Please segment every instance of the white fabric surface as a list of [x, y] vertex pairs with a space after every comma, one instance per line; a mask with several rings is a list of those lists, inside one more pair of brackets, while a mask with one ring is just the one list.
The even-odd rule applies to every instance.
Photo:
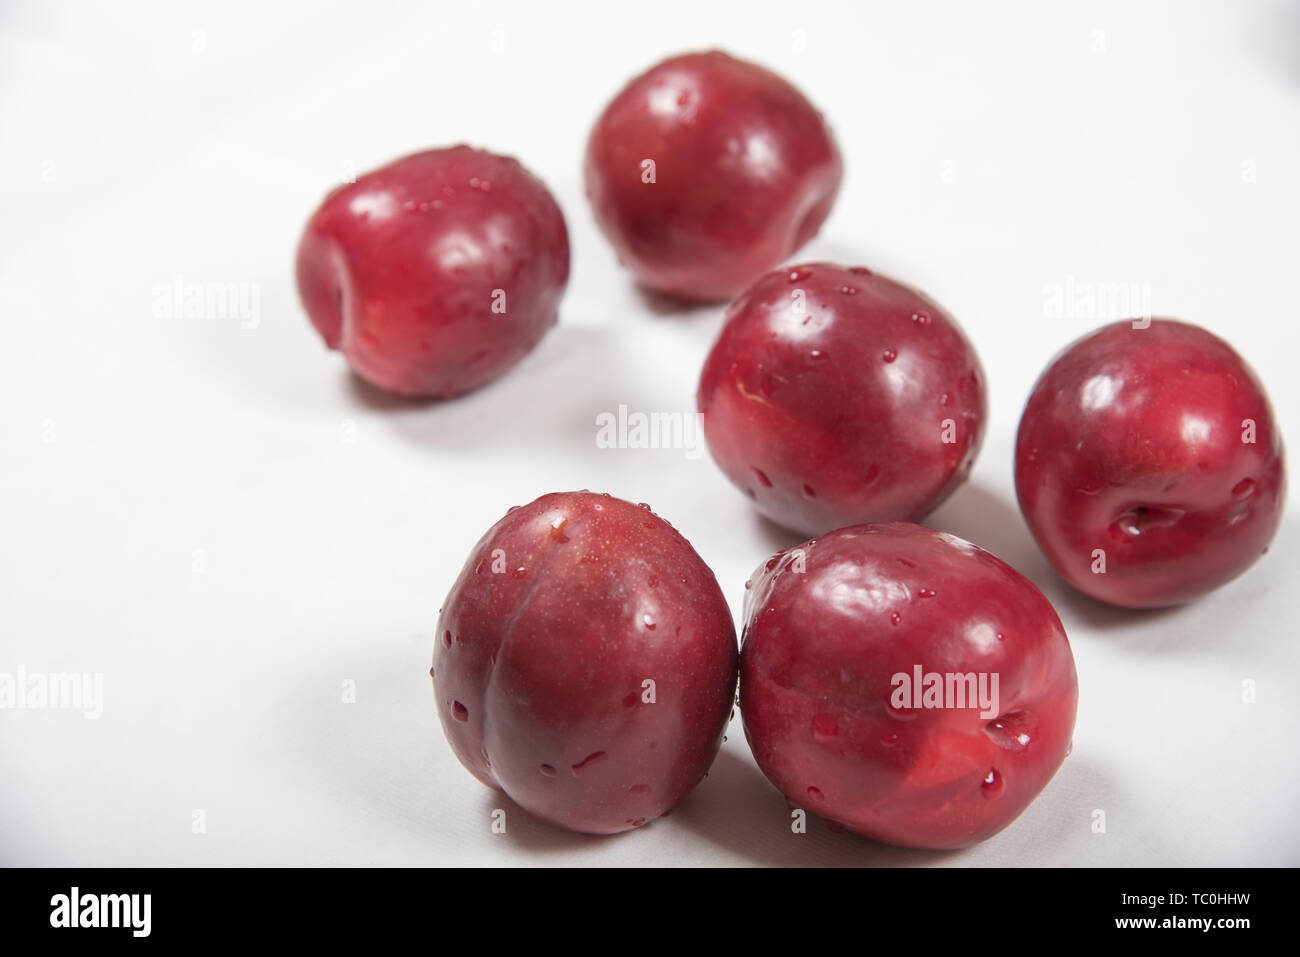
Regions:
[[[1230, 339], [1266, 381], [1291, 450], [1300, 450], [1296, 246], [1300, 196], [1300, 74], [1296, 9], [1283, 3], [919, 4], [555, 5], [451, 4], [4, 4], [0, 30], [0, 671], [103, 673], [103, 717], [56, 710], [0, 710], [0, 864], [1298, 864], [1297, 515], [1292, 507], [1271, 553], [1244, 578], [1187, 608], [1142, 615], [1104, 608], [1073, 594], [1047, 567], [1018, 515], [1011, 486], [1011, 450], [1022, 401], [1051, 354], [1108, 316], [1051, 317], [1048, 299], [1068, 283], [1143, 283], [1155, 312], [1200, 323]], [[846, 186], [822, 235], [797, 258], [857, 261], [921, 286], [949, 308], [972, 336], [989, 375], [992, 419], [972, 480], [930, 522], [986, 546], [1036, 581], [1058, 608], [1073, 642], [1082, 692], [1073, 754], [1040, 799], [1002, 835], [964, 853], [934, 854], [888, 848], [813, 824], [794, 836], [783, 798], [756, 772], [737, 719], [711, 776], [669, 817], [618, 839], [573, 836], [538, 823], [462, 771], [440, 734], [427, 674], [438, 607], [475, 539], [509, 507], [551, 490], [589, 487], [650, 504], [683, 531], [715, 571], [737, 614], [750, 569], [792, 540], [761, 522], [705, 455], [596, 448], [595, 415], [618, 408], [686, 412], [721, 309], [671, 310], [638, 294], [595, 229], [581, 191], [581, 152], [593, 117], [628, 76], [672, 52], [718, 46], [765, 63], [795, 81], [830, 117], [847, 161]], [[315, 204], [338, 180], [419, 148], [465, 141], [517, 156], [552, 187], [568, 218], [575, 264], [559, 327], [505, 380], [437, 407], [385, 400], [353, 384], [339, 356], [325, 352], [297, 303], [290, 265], [299, 230]], [[159, 289], [179, 282], [238, 282], [257, 297], [257, 319], [160, 317]], [[507, 834], [490, 831], [494, 807], [507, 809]], [[1257, 703], [1241, 703], [1245, 679], [1257, 681]], [[1106, 834], [1091, 832], [1094, 809], [1106, 811]]]

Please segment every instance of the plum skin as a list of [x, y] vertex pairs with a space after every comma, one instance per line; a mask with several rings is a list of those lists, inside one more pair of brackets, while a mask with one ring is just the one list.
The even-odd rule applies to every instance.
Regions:
[[953, 318], [937, 303], [919, 291], [860, 267], [812, 263], [769, 271], [733, 303], [702, 371], [696, 400], [710, 453], [731, 481], [748, 494], [760, 512], [781, 525], [809, 536], [851, 524], [882, 521], [918, 521], [945, 500], [966, 478], [983, 441], [987, 404], [983, 373], [977, 354]]
[[[740, 703], [745, 733], [760, 769], [791, 803], [868, 837], [902, 847], [959, 849], [990, 837], [1013, 821], [1045, 787], [1068, 753], [1077, 707], [1077, 678], [1068, 640], [1052, 605], [1026, 578], [992, 555], [956, 537], [909, 523], [878, 523], [840, 529], [774, 556], [756, 575], [747, 598], [741, 656]], [[977, 709], [894, 709], [892, 675], [912, 672], [916, 664], [933, 673], [998, 673], [1000, 714], [992, 720]]]
[[1227, 343], [1202, 328], [1175, 320], [1155, 319], [1148, 325], [1122, 320], [1081, 337], [1056, 356], [1034, 386], [1020, 422], [1015, 457], [1015, 481], [1021, 511], [1046, 558], [1071, 585], [1093, 598], [1123, 607], [1159, 607], [1187, 602], [1239, 576], [1266, 551], [1280, 524], [1285, 496], [1284, 450], [1267, 395], [1253, 371]]
[[[842, 157], [821, 115], [798, 90], [773, 72], [718, 51], [680, 55], [664, 61], [634, 79], [609, 103], [593, 127], [586, 149], [585, 183], [597, 224], [640, 284], [654, 291], [687, 300], [724, 302], [763, 272], [789, 256], [816, 234], [832, 208], [842, 177]], [[654, 182], [645, 182], [647, 159], [654, 162]]]
[[[485, 785], [502, 790], [533, 816], [574, 831], [609, 835], [637, 827], [665, 813], [701, 780], [715, 757], [734, 704], [738, 659], [734, 622], [715, 577], [682, 535], [646, 508], [599, 493], [552, 493], [507, 513], [478, 542], [443, 605], [434, 652], [433, 685], [443, 729], [460, 762]], [[653, 681], [654, 703], [648, 702], [647, 680]]]
[[296, 254], [296, 274], [300, 297], [311, 321], [329, 348], [340, 350], [354, 371], [379, 390], [415, 397], [451, 397], [493, 381], [521, 360], [555, 323], [569, 273], [569, 242], [563, 214], [544, 184], [513, 159], [464, 146], [418, 152], [395, 161], [331, 192], [308, 220]]

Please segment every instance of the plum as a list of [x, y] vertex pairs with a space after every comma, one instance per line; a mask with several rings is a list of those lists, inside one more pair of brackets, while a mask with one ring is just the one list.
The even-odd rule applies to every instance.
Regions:
[[979, 359], [958, 325], [940, 305], [918, 291], [861, 267], [814, 263], [771, 270], [733, 303], [701, 374], [697, 398], [711, 455], [734, 484], [748, 494], [762, 515], [808, 536], [851, 524], [892, 520], [919, 521], [966, 479], [983, 440], [986, 415], [985, 385]]
[[1068, 754], [1077, 706], [1077, 677], [1067, 637], [1051, 604], [1029, 581], [995, 556], [955, 536], [908, 523], [878, 523], [843, 528], [778, 554], [756, 573], [747, 596], [741, 656], [740, 701], [744, 730], [759, 768], [792, 804], [877, 840], [905, 847], [957, 849], [987, 838], [1011, 823], [1043, 789]]
[[558, 306], [569, 276], [569, 242], [563, 215], [544, 184], [513, 159], [464, 146], [421, 152], [399, 159], [329, 193], [307, 223], [297, 251], [296, 270], [300, 296], [309, 318], [329, 348], [340, 350], [355, 373], [379, 389], [407, 396], [448, 398], [491, 382], [520, 361], [558, 320]]
[[433, 685], [443, 729], [460, 762], [485, 785], [502, 790], [533, 816], [576, 831], [603, 835], [636, 828], [666, 812], [703, 778], [717, 752], [734, 703], [737, 668], [736, 629], [716, 578], [683, 536], [645, 507], [590, 491], [546, 494], [529, 505], [512, 509], [477, 543], [443, 606], [434, 653]]
[[1170, 319], [1118, 321], [1082, 337], [1056, 356], [1035, 385], [1020, 422], [1015, 457], [1015, 480], [1020, 507], [1038, 544], [1057, 571], [1076, 588], [1101, 601], [1125, 607], [1156, 607], [1186, 602], [1239, 576], [1265, 552], [1280, 524], [1286, 492], [1283, 441], [1262, 383], [1229, 344], [1200, 327]]
[[787, 81], [766, 69], [718, 51], [674, 56], [632, 80], [607, 106], [590, 133], [584, 166], [587, 191], [598, 225], [640, 284], [660, 293], [689, 300], [718, 301], [729, 299], [762, 273], [796, 251], [817, 233], [833, 206], [843, 174], [840, 153], [820, 113]]

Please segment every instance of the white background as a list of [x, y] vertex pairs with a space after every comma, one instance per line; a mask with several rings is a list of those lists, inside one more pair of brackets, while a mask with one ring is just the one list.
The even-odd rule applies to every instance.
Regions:
[[[1018, 415], [1034, 379], [1055, 351], [1111, 315], [1052, 316], [1047, 299], [1066, 283], [1140, 283], [1157, 314], [1192, 320], [1230, 339], [1266, 381], [1291, 450], [1300, 449], [1296, 265], [1300, 178], [1300, 9], [1281, 3], [900, 4], [484, 3], [5, 5], [0, 14], [0, 671], [102, 672], [103, 718], [64, 711], [0, 710], [0, 864], [1300, 864], [1296, 623], [1300, 533], [1292, 507], [1272, 551], [1245, 577], [1187, 608], [1141, 615], [1107, 608], [1070, 592], [1045, 565], [1014, 506], [1010, 460]], [[683, 531], [715, 571], [737, 614], [750, 569], [795, 539], [761, 522], [705, 455], [596, 448], [595, 416], [604, 410], [687, 411], [721, 308], [674, 310], [638, 294], [595, 229], [581, 189], [581, 151], [593, 117], [630, 75], [675, 52], [720, 46], [790, 77], [829, 117], [846, 158], [845, 188], [821, 236], [798, 256], [866, 264], [926, 289], [959, 318], [980, 352], [991, 388], [991, 425], [971, 482], [929, 521], [987, 547], [1036, 581], [1058, 608], [1073, 642], [1082, 692], [1073, 754], [1039, 800], [1002, 835], [963, 853], [894, 850], [811, 822], [807, 835], [791, 835], [785, 801], [755, 770], [737, 721], [710, 777], [667, 818], [616, 839], [574, 835], [540, 824], [460, 769], [438, 728], [428, 674], [438, 607], [474, 541], [509, 507], [549, 491], [588, 487], [649, 504]], [[463, 141], [517, 156], [550, 185], [567, 216], [575, 259], [559, 327], [510, 375], [473, 395], [435, 405], [389, 400], [357, 384], [319, 341], [298, 305], [290, 267], [300, 228], [325, 192], [347, 176], [416, 149]], [[155, 316], [155, 286], [182, 282], [244, 282], [259, 295], [257, 323]], [[492, 808], [507, 809], [507, 835], [489, 832]], [[1242, 704], [1243, 680], [1257, 681], [1258, 703]], [[1106, 812], [1106, 834], [1091, 833], [1094, 809]]]

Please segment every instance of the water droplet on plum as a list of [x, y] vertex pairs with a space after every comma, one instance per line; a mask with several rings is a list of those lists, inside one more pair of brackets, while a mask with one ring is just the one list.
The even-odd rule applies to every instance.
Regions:
[[986, 798], [993, 798], [1000, 794], [1002, 789], [1002, 776], [995, 768], [990, 770], [981, 782], [981, 788]]
[[985, 725], [984, 732], [994, 743], [1005, 750], [1016, 752], [1028, 750], [1033, 740], [1037, 735], [1037, 721], [1030, 712], [1021, 710], [1007, 713], [992, 720]]

